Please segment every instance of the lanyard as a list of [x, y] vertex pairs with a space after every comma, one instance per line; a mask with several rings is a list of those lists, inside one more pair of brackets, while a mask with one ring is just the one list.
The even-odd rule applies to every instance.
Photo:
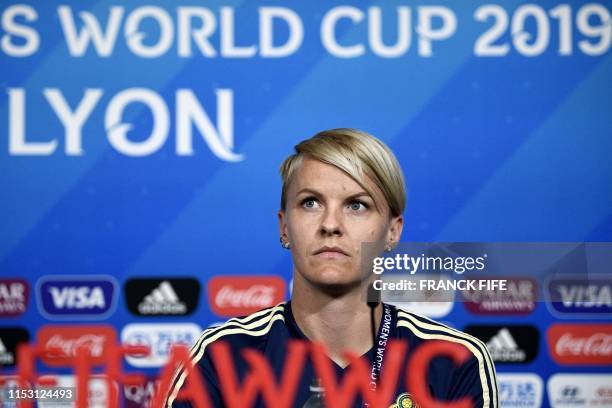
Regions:
[[[372, 362], [370, 373], [370, 387], [372, 390], [376, 390], [378, 381], [381, 373], [388, 342], [392, 334], [394, 325], [393, 318], [393, 314], [390, 306], [383, 303], [383, 312], [381, 324], [379, 328], [374, 346], [374, 356]], [[365, 402], [364, 407], [368, 406]]]

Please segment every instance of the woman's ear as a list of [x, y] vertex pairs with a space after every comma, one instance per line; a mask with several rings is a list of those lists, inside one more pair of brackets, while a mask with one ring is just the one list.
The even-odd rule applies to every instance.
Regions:
[[395, 247], [400, 240], [403, 228], [403, 221], [404, 223], [403, 215], [401, 215], [396, 217], [392, 217], [390, 221], [387, 238], [387, 241], [390, 247]]
[[281, 238], [289, 236], [287, 234], [286, 215], [284, 211], [283, 210], [279, 210], [278, 215], [280, 236]]

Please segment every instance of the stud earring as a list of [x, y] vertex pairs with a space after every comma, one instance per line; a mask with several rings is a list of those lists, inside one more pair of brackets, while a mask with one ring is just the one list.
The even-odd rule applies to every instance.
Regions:
[[280, 240], [281, 246], [285, 249], [290, 249], [290, 243], [288, 241], [284, 241], [282, 236], [281, 238], [280, 236]]

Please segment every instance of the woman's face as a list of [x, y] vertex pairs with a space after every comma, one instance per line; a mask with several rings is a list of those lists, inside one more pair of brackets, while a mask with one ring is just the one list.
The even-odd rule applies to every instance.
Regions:
[[[381, 191], [366, 177], [366, 183], [375, 196], [370, 196], [353, 178], [334, 166], [309, 158], [304, 158], [287, 190], [286, 210], [279, 212], [281, 238], [290, 243], [295, 270], [295, 280], [303, 279], [315, 286], [339, 289], [359, 285], [361, 278], [361, 244], [365, 242], [375, 243], [378, 252], [382, 252], [386, 247], [399, 241], [403, 224], [402, 216], [390, 218], [390, 211]], [[375, 202], [379, 204], [377, 209]]]

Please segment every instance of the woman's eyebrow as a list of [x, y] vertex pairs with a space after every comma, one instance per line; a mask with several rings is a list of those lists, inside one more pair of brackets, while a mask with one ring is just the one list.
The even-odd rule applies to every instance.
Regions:
[[295, 194], [298, 195], [304, 193], [308, 193], [313, 194], [319, 196], [322, 194], [314, 189], [310, 188], [304, 188], [300, 190]]
[[[351, 194], [345, 198], [348, 199], [352, 199], [360, 197], [365, 197], [369, 198], [373, 200], [373, 199], [370, 194], [365, 191], [358, 191], [358, 192]], [[313, 194], [317, 196], [321, 196], [322, 194], [316, 190], [312, 188], [303, 188], [296, 193], [296, 195], [299, 195], [303, 193], [308, 193]]]
[[361, 197], [365, 197], [369, 198], [373, 200], [373, 199], [370, 194], [364, 191], [360, 191], [347, 197], [347, 199], [351, 199]]

